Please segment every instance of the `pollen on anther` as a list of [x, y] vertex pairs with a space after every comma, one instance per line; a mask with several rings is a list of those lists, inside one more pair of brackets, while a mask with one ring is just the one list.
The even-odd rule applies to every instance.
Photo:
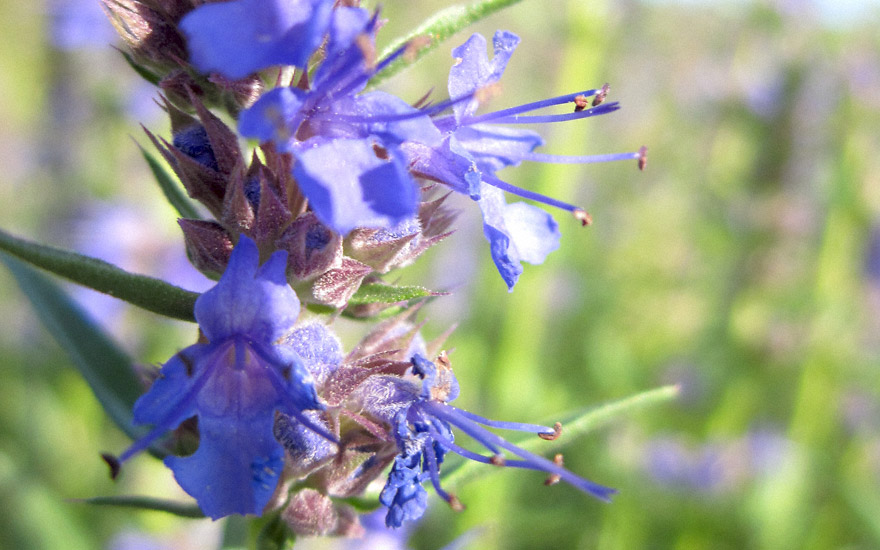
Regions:
[[595, 107], [599, 105], [604, 102], [610, 89], [610, 85], [606, 82], [595, 96], [592, 102], [592, 106]]
[[640, 171], [644, 171], [646, 167], [647, 163], [647, 146], [642, 146], [638, 152], [639, 156], [638, 157], [638, 167]]
[[[548, 486], [553, 485], [557, 483], [561, 480], [561, 476], [558, 474], [550, 474], [544, 483]], [[563, 465], [563, 454], [556, 454], [553, 461], [557, 466], [562, 467]]]
[[451, 509], [456, 512], [460, 512], [466, 509], [465, 507], [458, 498], [458, 497], [450, 493], [448, 503]]
[[592, 217], [587, 212], [579, 208], [572, 211], [573, 216], [579, 221], [580, 221], [582, 226], [587, 226], [592, 224]]
[[583, 111], [589, 104], [585, 95], [579, 95], [574, 98], [575, 107], [574, 111], [577, 112]]
[[561, 422], [556, 422], [553, 427], [553, 433], [539, 433], [538, 436], [545, 440], [553, 441], [559, 438], [562, 432], [562, 426]]
[[497, 455], [493, 455], [490, 459], [490, 463], [493, 465], [501, 467], [505, 466], [506, 462], [505, 458], [501, 455], [499, 454], [495, 454]]

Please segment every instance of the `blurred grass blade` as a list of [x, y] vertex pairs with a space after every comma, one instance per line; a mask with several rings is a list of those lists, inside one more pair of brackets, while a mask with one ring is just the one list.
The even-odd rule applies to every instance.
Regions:
[[424, 36], [430, 38], [430, 43], [417, 52], [414, 59], [404, 60], [401, 56], [370, 81], [371, 87], [396, 73], [406, 66], [421, 58], [460, 30], [506, 7], [516, 4], [522, 0], [482, 0], [466, 6], [451, 6], [432, 15], [407, 35], [396, 39], [382, 52], [378, 59], [385, 58], [415, 37]]
[[194, 219], [202, 219], [195, 207], [183, 191], [181, 186], [177, 183], [176, 178], [172, 176], [158, 160], [158, 159], [139, 144], [135, 142], [149, 166], [156, 180], [167, 200], [183, 218]]
[[74, 501], [92, 505], [131, 508], [143, 510], [166, 512], [181, 517], [197, 519], [206, 517], [196, 504], [188, 504], [149, 497], [141, 496], [111, 496], [107, 497], [96, 497], [84, 499], [78, 499]]
[[163, 316], [194, 322], [194, 306], [198, 293], [185, 290], [155, 278], [130, 273], [104, 261], [79, 254], [20, 239], [0, 230], [0, 250], [7, 252], [35, 266], [66, 278], [76, 283], [107, 294]]
[[143, 390], [128, 356], [115, 345], [78, 305], [74, 303], [56, 283], [39, 271], [16, 259], [0, 253], [0, 260], [8, 267], [24, 293], [32, 304], [42, 322], [65, 351], [71, 356], [76, 367], [82, 375], [109, 416], [124, 432], [134, 439], [141, 434], [132, 427], [132, 406]]
[[[548, 456], [581, 437], [618, 418], [644, 410], [672, 400], [678, 396], [679, 390], [677, 386], [664, 386], [600, 406], [579, 411], [542, 423], [550, 426], [557, 420], [563, 423], [562, 437], [554, 441], [546, 441], [532, 434], [524, 434], [520, 437], [509, 438], [509, 441], [528, 451]], [[474, 461], [464, 459], [441, 474], [444, 485], [450, 488], [482, 476], [500, 470]]]

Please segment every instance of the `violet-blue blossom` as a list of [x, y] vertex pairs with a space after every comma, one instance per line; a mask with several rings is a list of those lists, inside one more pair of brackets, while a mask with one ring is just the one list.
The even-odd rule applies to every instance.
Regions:
[[194, 315], [207, 342], [192, 345], [173, 356], [162, 368], [159, 377], [134, 406], [135, 423], [154, 425], [149, 433], [137, 441], [117, 459], [107, 458], [115, 468], [188, 418], [198, 417], [199, 446], [195, 453], [187, 457], [168, 456], [165, 460], [181, 487], [196, 499], [203, 513], [215, 519], [232, 514], [260, 514], [274, 491], [282, 469], [284, 450], [272, 434], [276, 411], [291, 415], [329, 439], [334, 437], [306, 418], [304, 411], [324, 408], [316, 394], [313, 378], [294, 348], [283, 340], [291, 331], [300, 311], [299, 299], [286, 282], [286, 252], [276, 252], [260, 267], [256, 244], [243, 235], [232, 253], [228, 266], [217, 285], [197, 298]]
[[275, 65], [288, 65], [304, 67], [321, 42], [329, 27], [334, 0], [234, 0], [234, 1], [204, 4], [186, 15], [179, 24], [186, 37], [191, 63], [204, 73], [217, 72], [231, 79], [243, 78], [256, 71]]
[[[524, 160], [560, 163], [583, 163], [630, 159], [644, 160], [644, 151], [612, 155], [567, 157], [534, 153], [533, 150], [544, 143], [540, 135], [532, 131], [508, 128], [497, 124], [548, 123], [584, 118], [609, 113], [619, 108], [618, 103], [602, 104], [607, 88], [579, 92], [482, 115], [476, 115], [481, 93], [499, 80], [520, 39], [513, 33], [498, 30], [493, 39], [494, 59], [488, 60], [485, 37], [476, 33], [452, 52], [456, 62], [450, 71], [448, 89], [451, 99], [471, 98], [467, 101], [453, 101], [453, 114], [434, 118], [435, 124], [445, 135], [439, 148], [415, 142], [404, 145], [411, 162], [411, 170], [418, 175], [443, 183], [477, 201], [483, 214], [484, 234], [490, 244], [491, 256], [511, 291], [522, 271], [521, 261], [540, 265], [550, 252], [558, 248], [560, 236], [557, 225], [550, 215], [537, 207], [523, 203], [508, 205], [502, 194], [506, 192], [571, 212], [583, 223], [588, 223], [589, 217], [581, 208], [507, 183], [496, 176], [496, 172], [504, 167], [517, 165]], [[534, 116], [524, 114], [539, 109], [575, 101], [577, 108], [573, 114]], [[595, 95], [592, 108], [587, 109], [584, 101]]]
[[[430, 480], [437, 494], [455, 508], [461, 508], [460, 501], [441, 487], [439, 473], [445, 454], [451, 451], [467, 459], [489, 464], [542, 471], [550, 475], [552, 482], [562, 480], [602, 500], [608, 500], [615, 490], [594, 483], [573, 474], [558, 463], [526, 451], [488, 430], [484, 426], [534, 433], [545, 439], [556, 439], [562, 427], [493, 421], [447, 404], [458, 396], [459, 388], [457, 380], [442, 356], [437, 366], [419, 354], [412, 357], [412, 373], [422, 379], [421, 386], [401, 377], [375, 376], [364, 388], [364, 408], [390, 424], [400, 453], [396, 458], [379, 501], [387, 507], [386, 524], [390, 527], [398, 527], [423, 515], [427, 505], [427, 494], [421, 483]], [[461, 430], [493, 454], [487, 457], [455, 444], [451, 427]], [[519, 458], [509, 460], [503, 456], [505, 451]]]
[[309, 200], [310, 206], [321, 221], [339, 233], [345, 234], [357, 227], [391, 227], [414, 215], [417, 211], [419, 190], [408, 170], [408, 160], [399, 147], [405, 140], [439, 146], [440, 134], [427, 115], [391, 94], [378, 91], [360, 94], [369, 79], [402, 53], [403, 49], [376, 64], [371, 59], [378, 19], [362, 9], [340, 8], [333, 11], [325, 58], [315, 73], [309, 89], [279, 87], [264, 94], [252, 107], [240, 114], [239, 133], [263, 142], [272, 141], [280, 151], [292, 153], [295, 158], [293, 174], [301, 191]]

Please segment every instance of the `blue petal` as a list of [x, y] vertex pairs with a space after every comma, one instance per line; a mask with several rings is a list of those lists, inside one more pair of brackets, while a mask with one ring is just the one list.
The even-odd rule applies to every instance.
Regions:
[[409, 456], [403, 455], [396, 457], [385, 486], [380, 495], [380, 502], [389, 508], [386, 517], [386, 526], [400, 528], [405, 521], [415, 521], [422, 517], [427, 507], [427, 493], [420, 482], [419, 466], [421, 461], [421, 453], [415, 453]]
[[478, 202], [482, 212], [484, 223], [483, 227], [485, 236], [489, 242], [491, 255], [501, 276], [511, 292], [523, 270], [517, 250], [512, 244], [511, 239], [504, 222], [504, 213], [506, 206], [503, 194], [499, 189], [484, 184], [482, 189], [481, 198]]
[[249, 419], [233, 419], [200, 415], [199, 420], [200, 443], [197, 452], [187, 457], [168, 456], [164, 462], [174, 473], [176, 479], [182, 488], [197, 500], [202, 511], [208, 516], [215, 519], [232, 514], [260, 514], [274, 492], [283, 464], [283, 450], [273, 436], [272, 423], [261, 417]]
[[[434, 146], [440, 145], [442, 138], [441, 134], [428, 116], [423, 115], [412, 118], [391, 122], [378, 122], [366, 124], [368, 133], [379, 136], [382, 140], [390, 144], [398, 144], [408, 140]], [[378, 91], [360, 95], [353, 99], [354, 112], [366, 118], [372, 117], [380, 118], [384, 115], [404, 115], [420, 112], [401, 99], [391, 94]]]
[[291, 65], [303, 67], [320, 44], [330, 24], [333, 0], [237, 0], [230, 2], [215, 3], [203, 5], [186, 15], [179, 24], [186, 36], [191, 63], [204, 73], [216, 71], [231, 79], [240, 79], [258, 70], [276, 65]]
[[462, 126], [455, 132], [454, 136], [462, 148], [468, 151], [482, 170], [493, 173], [504, 167], [518, 165], [521, 161], [522, 157], [544, 143], [540, 135], [532, 131], [491, 125], [477, 125]]
[[549, 253], [559, 248], [561, 235], [556, 222], [547, 212], [535, 206], [521, 202], [517, 202], [506, 206], [504, 210], [504, 224], [521, 260], [533, 264], [541, 264]]
[[304, 100], [292, 88], [278, 87], [262, 95], [256, 103], [240, 114], [238, 125], [239, 132], [242, 136], [259, 139], [260, 143], [273, 141], [281, 151], [287, 151], [296, 129], [292, 124], [298, 124], [297, 119]]
[[312, 322], [296, 328], [284, 341], [286, 345], [290, 346], [303, 361], [306, 368], [315, 379], [317, 385], [322, 385], [329, 375], [333, 373], [341, 364], [343, 360], [342, 346], [338, 338], [323, 324], [316, 322]]
[[[457, 61], [450, 70], [448, 89], [451, 98], [461, 97], [499, 80], [508, 62], [520, 40], [518, 36], [506, 31], [497, 31], [493, 38], [494, 57], [490, 63], [487, 55], [485, 38], [479, 34], [472, 35], [464, 44], [453, 50], [452, 55]], [[459, 103], [454, 106], [454, 113], [457, 121], [473, 114], [478, 106], [478, 101], [472, 101]]]
[[357, 227], [391, 227], [416, 213], [418, 203], [418, 189], [408, 172], [405, 160], [397, 149], [387, 149], [388, 159], [379, 158], [370, 141], [355, 139], [337, 139], [296, 153], [296, 163], [293, 170], [294, 176], [315, 213], [322, 222], [343, 235]]
[[148, 392], [141, 396], [136, 402], [133, 409], [134, 419], [137, 424], [164, 425], [173, 430], [183, 421], [196, 414], [196, 400], [194, 395], [187, 395], [200, 388], [194, 387], [199, 375], [203, 373], [205, 366], [203, 359], [211, 347], [203, 344], [196, 344], [181, 351], [164, 364], [160, 372], [160, 376], [153, 383]]
[[285, 274], [287, 253], [283, 251], [275, 252], [258, 273], [259, 253], [255, 243], [243, 235], [233, 251], [226, 270], [216, 286], [199, 297], [195, 305], [195, 316], [205, 336], [212, 342], [238, 335], [246, 335], [250, 338], [263, 343], [273, 342], [290, 331], [299, 314], [300, 304], [295, 292], [287, 284]]

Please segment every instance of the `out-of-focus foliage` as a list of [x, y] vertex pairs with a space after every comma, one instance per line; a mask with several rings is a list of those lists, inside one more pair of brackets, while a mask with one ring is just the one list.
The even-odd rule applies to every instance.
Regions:
[[[435, 500], [409, 545], [433, 550], [470, 531], [480, 548], [867, 548], [880, 546], [880, 209], [880, 44], [877, 12], [830, 26], [801, 2], [727, 4], [557, 1], [521, 3], [474, 26], [486, 35], [503, 27], [523, 36], [493, 108], [609, 83], [623, 110], [582, 124], [552, 125], [546, 153], [597, 154], [650, 146], [647, 172], [628, 165], [563, 166], [529, 165], [503, 174], [515, 183], [586, 205], [596, 222], [587, 230], [561, 215], [562, 249], [541, 266], [529, 266], [510, 296], [489, 263], [474, 216], [460, 216], [463, 228], [406, 274], [403, 283], [455, 290], [426, 307], [429, 337], [460, 321], [448, 344], [463, 390], [457, 405], [495, 418], [530, 422], [667, 383], [682, 384], [679, 402], [619, 421], [566, 449], [566, 467], [621, 490], [610, 506], [590, 499], [566, 485], [544, 488], [540, 474], [500, 472], [464, 486], [458, 495], [468, 508], [458, 515]], [[167, 132], [124, 60], [102, 43], [72, 48], [50, 40], [60, 3], [0, 2], [0, 149], [3, 161], [0, 195], [1, 226], [28, 238], [92, 254], [197, 291], [207, 284], [187, 269], [172, 207], [165, 204], [129, 134], [144, 143], [136, 122]], [[141, 548], [202, 548], [221, 538], [216, 524], [74, 503], [70, 499], [126, 492], [166, 497], [176, 491], [171, 475], [149, 456], [137, 459], [113, 488], [98, 452], [127, 445], [65, 357], [38, 322], [6, 271], [0, 271], [0, 507], [0, 548]], [[193, 341], [194, 329], [88, 294], [81, 296], [135, 357], [159, 362]], [[419, 64], [382, 83], [414, 102], [432, 85], [438, 98], [444, 95], [449, 48], [440, 47]], [[381, 35], [387, 42], [427, 16], [427, 3], [387, 0], [383, 5], [390, 22]]]

